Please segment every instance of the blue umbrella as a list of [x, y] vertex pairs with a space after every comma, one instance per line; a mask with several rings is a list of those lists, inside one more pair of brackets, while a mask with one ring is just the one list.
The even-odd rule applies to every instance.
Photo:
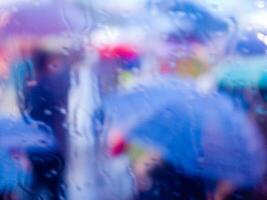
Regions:
[[138, 90], [112, 97], [106, 100], [105, 106], [107, 117], [114, 128], [120, 128], [127, 134], [126, 137], [129, 141], [143, 145], [147, 147], [151, 146], [159, 150], [165, 158], [177, 166], [182, 168], [188, 175], [198, 175], [217, 180], [227, 180], [239, 186], [247, 186], [255, 183], [261, 179], [265, 171], [265, 149], [262, 142], [261, 137], [252, 122], [247, 119], [244, 113], [236, 109], [228, 99], [218, 94], [201, 94], [195, 90], [193, 86], [182, 81], [169, 81], [147, 86], [140, 86]]
[[[103, 107], [105, 111], [106, 115], [106, 120], [108, 124], [114, 128], [118, 126], [126, 128], [130, 126], [130, 124], [136, 120], [149, 116], [154, 113], [154, 111], [163, 106], [169, 101], [176, 100], [177, 96], [169, 94], [179, 91], [179, 96], [188, 96], [189, 93], [192, 94], [192, 88], [193, 82], [189, 80], [179, 80], [175, 77], [171, 77], [165, 78], [159, 77], [152, 79], [148, 80], [144, 83], [139, 84], [130, 91], [122, 91], [118, 94], [114, 94], [104, 97], [103, 102]], [[156, 101], [150, 101], [150, 99], [153, 95], [157, 94]], [[123, 118], [123, 124], [121, 123]], [[145, 107], [145, 112], [143, 111]], [[149, 90], [146, 89], [149, 87]]]
[[25, 184], [25, 181], [28, 179], [26, 178], [31, 178], [26, 173], [19, 165], [19, 163], [16, 163], [15, 160], [13, 160], [8, 152], [2, 149], [0, 149], [0, 193], [10, 192], [11, 191], [20, 186], [20, 184]]
[[22, 170], [18, 163], [13, 160], [8, 152], [9, 150], [16, 149], [28, 151], [38, 149], [38, 150], [50, 148], [54, 148], [56, 144], [53, 136], [51, 131], [44, 125], [36, 122], [35, 123], [27, 124], [22, 120], [14, 119], [9, 118], [11, 117], [5, 117], [1, 116], [0, 119], [0, 192], [11, 191], [17, 187], [26, 180], [27, 176], [26, 172]]
[[[212, 13], [203, 7], [197, 4], [191, 2], [175, 1], [176, 2], [167, 7], [169, 13], [173, 13], [174, 16], [171, 15], [171, 20], [178, 19], [178, 24], [177, 31], [171, 34], [171, 38], [175, 37], [179, 40], [183, 40], [184, 38], [195, 39], [202, 41], [206, 41], [211, 35], [215, 33], [219, 33], [228, 31], [228, 26], [227, 22]], [[185, 24], [185, 25], [180, 27], [180, 24]]]
[[19, 120], [13, 119], [6, 117], [0, 117], [0, 147], [4, 149], [11, 149], [15, 148], [22, 149], [26, 150], [34, 148], [51, 148], [55, 147], [56, 144], [55, 139], [52, 133], [45, 125], [37, 123], [37, 122], [30, 124], [26, 124], [23, 120]]
[[250, 31], [243, 34], [238, 39], [235, 50], [238, 54], [245, 56], [246, 56], [265, 55], [267, 50], [266, 43], [265, 45], [264, 37], [266, 37], [266, 31], [254, 30], [255, 31]]

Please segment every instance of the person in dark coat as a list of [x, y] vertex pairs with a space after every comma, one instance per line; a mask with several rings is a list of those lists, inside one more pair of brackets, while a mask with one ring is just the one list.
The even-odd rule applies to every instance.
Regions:
[[134, 200], [192, 200], [190, 199], [205, 200], [206, 198], [206, 192], [207, 192], [204, 180], [198, 177], [191, 177], [186, 175], [180, 170], [174, 167], [173, 165], [166, 161], [162, 161], [149, 170], [148, 175], [150, 179], [151, 184], [148, 190], [138, 192]]
[[36, 149], [28, 152], [29, 159], [31, 163], [33, 172], [33, 180], [29, 199], [36, 199], [40, 196], [44, 196], [49, 199], [53, 200], [62, 199], [64, 196], [64, 180], [64, 170], [67, 145], [67, 137], [66, 118], [68, 97], [68, 93], [70, 85], [70, 78], [69, 73], [70, 69], [68, 61], [63, 55], [53, 53], [40, 49], [35, 49], [30, 58], [21, 61], [22, 65], [16, 65], [18, 72], [25, 72], [17, 74], [16, 85], [18, 101], [20, 108], [25, 120], [29, 119], [43, 123], [49, 127], [55, 135], [57, 146], [52, 149], [40, 150]]

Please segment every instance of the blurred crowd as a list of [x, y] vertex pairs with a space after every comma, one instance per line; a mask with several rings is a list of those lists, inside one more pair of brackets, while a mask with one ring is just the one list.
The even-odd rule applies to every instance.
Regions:
[[260, 200], [267, 199], [267, 59], [267, 24], [259, 24], [267, 2], [263, 0], [255, 4], [246, 2], [235, 12], [229, 10], [228, 4], [223, 2], [216, 4], [198, 1], [158, 0], [145, 1], [129, 0], [125, 2], [99, 2], [76, 0], [57, 1], [43, 0], [38, 3], [29, 1], [0, 5], [0, 199], [19, 200], [41, 199], [50, 200], [72, 199], [117, 200]]

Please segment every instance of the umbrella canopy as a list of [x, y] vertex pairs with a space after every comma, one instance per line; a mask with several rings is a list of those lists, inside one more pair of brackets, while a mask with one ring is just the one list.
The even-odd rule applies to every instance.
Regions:
[[168, 81], [167, 84], [157, 84], [148, 86], [144, 86], [138, 90], [112, 98], [108, 106], [113, 107], [113, 110], [106, 107], [107, 113], [107, 118], [110, 117], [111, 121], [119, 121], [115, 127], [126, 133], [125, 138], [131, 142], [141, 144], [146, 148], [153, 147], [160, 151], [165, 158], [177, 166], [182, 168], [187, 174], [194, 175], [198, 175], [217, 180], [227, 180], [241, 186], [253, 184], [261, 179], [265, 170], [265, 149], [261, 141], [261, 137], [255, 127], [246, 117], [243, 112], [238, 112], [228, 99], [218, 94], [210, 95], [201, 94], [194, 89], [195, 88], [180, 81]]
[[266, 54], [267, 48], [266, 49], [267, 40], [266, 31], [254, 30], [255, 31], [250, 31], [245, 33], [239, 38], [238, 39], [235, 50], [238, 54], [245, 56], [249, 56], [264, 55]]
[[182, 1], [176, 1], [174, 3], [167, 7], [167, 8], [171, 14], [170, 17], [171, 20], [175, 19], [176, 24], [174, 24], [177, 30], [171, 34], [170, 33], [170, 37], [174, 37], [182, 41], [185, 39], [201, 41], [206, 41], [212, 34], [224, 32], [228, 31], [228, 23], [223, 20], [206, 9], [198, 4], [190, 2]]
[[[114, 93], [108, 96], [104, 97], [103, 102], [103, 106], [106, 113], [106, 121], [108, 122], [112, 129], [118, 127], [128, 129], [134, 121], [151, 115], [157, 109], [165, 105], [167, 101], [165, 100], [172, 100], [178, 97], [169, 94], [172, 92], [179, 91], [181, 95], [191, 93], [192, 89], [193, 82], [188, 79], [180, 80], [175, 77], [168, 76], [168, 78], [160, 77], [155, 77], [151, 79], [142, 80], [142, 83], [136, 83], [136, 86], [129, 90], [133, 92], [123, 91], [119, 94]], [[157, 101], [150, 101], [150, 96], [155, 95], [153, 94], [158, 94]], [[150, 87], [150, 90], [144, 90], [143, 91], [144, 87]], [[169, 87], [172, 85], [176, 87]], [[160, 85], [161, 88], [156, 86]], [[127, 97], [126, 101], [123, 100]], [[146, 112], [142, 109], [145, 108]], [[170, 88], [174, 90], [171, 91]], [[164, 89], [167, 88], [167, 90]]]
[[31, 1], [19, 2], [15, 2], [4, 9], [9, 11], [9, 16], [7, 21], [5, 25], [0, 28], [0, 36], [5, 37], [16, 35], [44, 36], [75, 32], [82, 32], [91, 27], [91, 20], [88, 20], [83, 12], [74, 7], [69, 3], [64, 3], [64, 4], [57, 0], [43, 0], [37, 3]]
[[20, 169], [18, 163], [15, 162], [10, 156], [7, 152], [2, 149], [0, 149], [0, 192], [4, 192], [7, 191], [7, 192], [11, 191], [16, 187], [18, 187], [21, 182], [24, 181], [25, 175], [25, 171], [24, 173], [22, 169]]
[[267, 57], [265, 56], [253, 56], [255, 57], [237, 58], [233, 58], [225, 61], [221, 63], [215, 68], [214, 73], [215, 79], [219, 86], [229, 88], [252, 88], [265, 87], [267, 86], [267, 82], [263, 81], [261, 81], [267, 74]]
[[36, 123], [31, 125], [25, 123], [24, 121], [20, 120], [14, 120], [10, 118], [6, 117], [1, 117], [0, 120], [0, 147], [4, 149], [14, 149], [18, 148], [19, 149], [42, 148], [51, 148], [55, 147], [55, 140], [52, 133], [45, 125]]

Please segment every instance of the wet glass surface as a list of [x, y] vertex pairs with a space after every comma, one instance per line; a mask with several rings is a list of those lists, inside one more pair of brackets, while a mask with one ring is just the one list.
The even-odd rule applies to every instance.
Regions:
[[237, 0], [233, 2], [218, 0], [63, 0], [0, 0], [0, 199], [21, 200], [41, 199], [48, 200], [175, 200], [267, 200], [267, 151], [266, 147], [267, 137], [267, 31], [266, 12], [267, 0]]

